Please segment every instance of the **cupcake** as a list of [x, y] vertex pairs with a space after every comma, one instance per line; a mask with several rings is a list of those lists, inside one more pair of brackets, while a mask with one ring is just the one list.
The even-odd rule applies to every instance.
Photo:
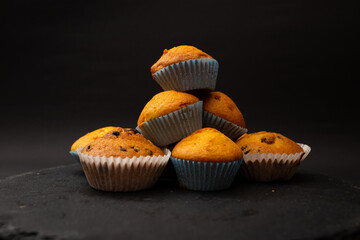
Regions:
[[235, 140], [243, 134], [247, 132], [244, 119], [242, 114], [232, 99], [225, 94], [221, 92], [217, 91], [213, 91], [205, 94], [200, 97], [203, 102], [203, 127], [210, 127], [215, 128], [233, 140]]
[[165, 49], [160, 59], [150, 68], [153, 79], [165, 90], [169, 90], [186, 91], [200, 89], [208, 89], [212, 90], [215, 89], [216, 82], [218, 71], [218, 62], [208, 54], [192, 46], [184, 45], [174, 47], [169, 50]]
[[80, 161], [79, 157], [77, 151], [76, 153], [77, 148], [83, 147], [91, 142], [92, 142], [100, 137], [102, 137], [110, 131], [111, 131], [117, 128], [118, 127], [109, 126], [108, 127], [104, 127], [88, 133], [80, 138], [74, 142], [72, 146], [71, 145], [70, 153], [74, 158], [75, 160]]
[[263, 132], [259, 132], [250, 134], [245, 134], [236, 141], [236, 144], [242, 149], [244, 156], [244, 162], [241, 167], [239, 173], [248, 180], [253, 181], [261, 181], [265, 182], [279, 180], [287, 180], [292, 178], [300, 164], [310, 152], [311, 148], [304, 144], [299, 144], [278, 133], [261, 131]]
[[241, 150], [233, 141], [217, 130], [212, 128], [204, 128], [196, 131], [189, 136], [181, 140], [174, 148], [172, 152], [171, 160], [174, 166], [180, 186], [191, 190], [208, 191], [220, 190], [229, 188], [232, 183], [241, 164], [243, 154]]
[[171, 90], [158, 93], [146, 104], [139, 117], [137, 130], [141, 132], [144, 136], [158, 146], [164, 146], [178, 141], [187, 136], [196, 130], [202, 127], [202, 102], [196, 97], [190, 94]]
[[112, 131], [81, 148], [77, 148], [83, 170], [86, 176], [87, 180], [91, 187], [99, 190], [116, 192], [135, 191], [149, 188], [154, 185], [160, 176], [169, 159], [171, 153], [167, 148], [163, 151], [157, 147], [135, 130], [131, 129], [116, 128]]

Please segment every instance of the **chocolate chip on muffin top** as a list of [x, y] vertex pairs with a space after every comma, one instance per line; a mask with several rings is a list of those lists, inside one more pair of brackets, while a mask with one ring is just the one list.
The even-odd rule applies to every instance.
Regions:
[[281, 134], [272, 132], [261, 131], [256, 133], [246, 134], [242, 135], [235, 143], [240, 147], [244, 154], [253, 153], [265, 153], [294, 154], [303, 152], [303, 150], [298, 144], [286, 137]]
[[127, 128], [121, 128], [119, 127], [108, 133], [104, 136], [97, 139], [86, 146], [84, 148], [82, 151], [84, 154], [96, 156], [117, 157], [125, 158], [126, 157], [133, 158], [131, 157], [150, 156], [155, 156], [164, 155], [163, 151], [159, 148], [146, 139], [139, 133], [135, 129]]

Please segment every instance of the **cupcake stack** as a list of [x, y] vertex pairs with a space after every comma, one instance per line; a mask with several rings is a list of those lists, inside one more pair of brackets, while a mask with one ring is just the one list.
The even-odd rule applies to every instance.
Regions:
[[[310, 147], [304, 144], [298, 144], [280, 134], [264, 132], [260, 134], [248, 134], [243, 116], [236, 104], [230, 97], [223, 93], [215, 90], [219, 66], [218, 62], [208, 54], [192, 46], [184, 45], [165, 50], [160, 58], [151, 68], [151, 73], [154, 80], [161, 86], [164, 91], [157, 94], [145, 105], [138, 119], [135, 135], [140, 135], [155, 146], [133, 142], [138, 138], [129, 141], [129, 135], [122, 133], [118, 134], [109, 126], [103, 131], [95, 130], [95, 137], [90, 137], [86, 135], [75, 142], [70, 152], [75, 158], [79, 157], [80, 161], [90, 185], [96, 189], [108, 191], [134, 191], [149, 188], [154, 184], [168, 163], [169, 156], [180, 186], [189, 190], [208, 191], [220, 190], [229, 188], [238, 173], [249, 181], [270, 181], [290, 179], [294, 174], [299, 164], [310, 153]], [[158, 159], [158, 163], [138, 164], [135, 168], [130, 158], [146, 158], [146, 153]], [[142, 151], [143, 156], [134, 156], [133, 149], [143, 149], [145, 145], [147, 150]], [[115, 156], [117, 167], [113, 168]], [[102, 138], [111, 138], [110, 143]], [[155, 148], [159, 150], [156, 157]], [[87, 168], [91, 165], [92, 169]]]

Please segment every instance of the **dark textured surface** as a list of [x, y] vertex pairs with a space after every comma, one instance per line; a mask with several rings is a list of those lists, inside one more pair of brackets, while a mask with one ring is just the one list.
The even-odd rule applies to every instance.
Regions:
[[333, 178], [300, 170], [291, 181], [280, 183], [247, 183], [238, 178], [229, 190], [217, 192], [196, 192], [179, 189], [175, 181], [163, 178], [153, 189], [132, 193], [110, 193], [93, 190], [88, 185], [79, 165], [73, 164], [24, 174], [0, 180], [0, 239], [89, 239], [138, 239], [146, 237], [148, 239], [304, 239], [360, 239], [360, 189], [346, 182]]
[[[359, 161], [360, 130], [357, 116], [358, 89], [355, 84], [359, 78], [358, 38], [359, 32], [359, 0], [301, 1], [185, 1], [116, 1], [108, 2], [88, 0], [73, 1], [15, 0], [4, 2], [1, 15], [2, 69], [0, 75], [5, 88], [0, 97], [1, 116], [0, 121], [0, 179], [19, 173], [75, 162], [68, 153], [72, 143], [87, 132], [108, 125], [135, 127], [137, 119], [146, 102], [161, 89], [151, 78], [149, 68], [160, 56], [163, 49], [182, 44], [194, 45], [207, 52], [219, 61], [220, 67], [217, 89], [229, 95], [236, 103], [243, 114], [250, 132], [265, 130], [279, 132], [296, 141], [310, 145], [313, 151], [299, 168], [349, 180], [360, 186]], [[167, 186], [174, 187], [173, 182], [162, 182], [152, 190], [134, 194], [104, 194], [90, 190], [74, 165], [60, 170], [47, 170], [10, 179], [0, 180], [0, 239], [63, 237], [84, 237], [90, 235], [95, 239], [102, 233], [110, 238], [112, 228], [125, 239], [149, 233], [149, 238], [161, 237], [180, 238], [180, 233], [198, 237], [226, 235], [234, 238], [263, 236], [276, 232], [268, 238], [313, 238], [330, 236], [335, 239], [359, 239], [358, 208], [354, 200], [357, 190], [336, 180], [304, 173], [291, 182], [275, 186], [275, 192], [271, 193], [272, 185], [250, 185], [239, 183], [230, 191], [212, 194], [187, 192], [174, 188], [172, 193]]]

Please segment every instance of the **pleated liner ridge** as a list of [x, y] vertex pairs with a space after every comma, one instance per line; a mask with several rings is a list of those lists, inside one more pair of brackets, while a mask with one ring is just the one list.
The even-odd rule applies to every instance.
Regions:
[[246, 128], [243, 128], [231, 122], [213, 114], [206, 111], [203, 111], [203, 128], [208, 127], [215, 128], [234, 141], [236, 140], [242, 135], [248, 131]]
[[80, 163], [80, 159], [78, 153], [75, 151], [71, 151], [69, 152], [72, 157], [79, 163]]
[[299, 143], [297, 144], [303, 148], [304, 153], [288, 154], [261, 154], [257, 153], [249, 154], [244, 154], [244, 161], [240, 168], [239, 173], [241, 176], [250, 181], [268, 182], [271, 181], [287, 180], [291, 179], [294, 175], [300, 164], [307, 156], [310, 153], [311, 149], [308, 145]]
[[195, 103], [178, 110], [166, 115], [144, 122], [141, 127], [137, 126], [136, 128], [143, 136], [151, 141], [158, 146], [164, 146], [176, 142], [189, 135], [198, 129], [202, 128], [202, 106], [203, 102], [200, 101]]
[[145, 156], [129, 158], [121, 158], [94, 156], [83, 154], [81, 152], [82, 147], [77, 150], [79, 155], [82, 167], [90, 186], [96, 189], [106, 191], [119, 192], [136, 191], [150, 188], [156, 183], [165, 167], [170, 157], [171, 153], [169, 149], [163, 149], [165, 155], [161, 156]]
[[155, 73], [154, 76], [155, 81], [166, 91], [167, 90], [185, 91], [199, 89], [209, 89], [213, 90], [215, 89], [219, 66], [218, 62], [214, 59], [207, 59], [194, 59], [175, 63], [163, 68]]
[[238, 171], [242, 161], [242, 159], [240, 160], [229, 162], [205, 162], [193, 161], [175, 158], [171, 156], [171, 160], [174, 166], [180, 186], [191, 190], [204, 191], [213, 191], [226, 189], [230, 187]]

